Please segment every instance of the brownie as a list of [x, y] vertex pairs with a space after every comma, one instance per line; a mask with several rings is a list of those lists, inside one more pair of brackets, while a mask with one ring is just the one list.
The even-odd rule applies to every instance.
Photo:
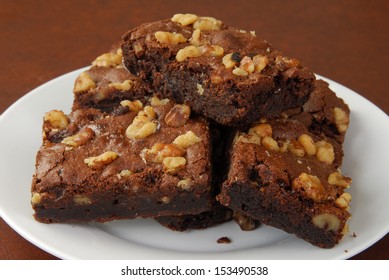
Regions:
[[116, 219], [128, 219], [191, 214], [195, 215], [212, 209], [214, 198], [211, 182], [211, 162], [210, 139], [208, 122], [204, 118], [191, 116], [190, 106], [177, 104], [165, 99], [152, 98], [149, 104], [145, 106], [139, 101], [122, 101], [120, 106], [108, 113], [93, 108], [76, 110], [67, 115], [56, 109], [45, 114], [43, 126], [43, 143], [37, 154], [36, 161], [36, 171], [33, 177], [32, 188], [32, 204], [37, 220], [44, 223], [63, 222], [73, 223], [95, 221], [104, 222]]
[[344, 142], [345, 137], [349, 124], [350, 110], [347, 104], [330, 89], [328, 83], [322, 80], [315, 80], [314, 89], [307, 102], [303, 106], [289, 110], [283, 113], [288, 117], [297, 120], [306, 126], [309, 130], [309, 131], [318, 135], [323, 135], [335, 139], [340, 143]]
[[220, 124], [229, 126], [248, 125], [262, 117], [278, 116], [283, 111], [303, 105], [308, 99], [313, 87], [314, 75], [296, 59], [286, 57], [280, 52], [276, 50], [266, 41], [256, 36], [254, 31], [248, 32], [237, 28], [229, 27], [222, 22], [212, 17], [201, 17], [190, 14], [176, 14], [170, 19], [144, 24], [123, 34], [122, 48], [124, 65], [130, 72], [149, 84], [158, 93], [179, 103], [188, 104], [197, 113], [213, 120]]
[[114, 45], [110, 51], [99, 56], [92, 62], [92, 66], [87, 70], [80, 74], [75, 81], [73, 90], [74, 96], [72, 110], [84, 108], [96, 108], [108, 112], [119, 105], [120, 101], [125, 100], [140, 100], [144, 102], [152, 96], [146, 84], [142, 83], [139, 79], [130, 73], [123, 67], [122, 60], [122, 54], [121, 49]]
[[247, 131], [237, 133], [230, 151], [231, 155], [228, 178], [223, 184], [221, 194], [217, 197], [221, 203], [242, 215], [293, 234], [319, 247], [330, 248], [336, 245], [341, 239], [347, 230], [346, 222], [350, 216], [348, 210], [351, 197], [345, 190], [351, 184], [351, 179], [341, 174], [339, 168], [342, 162], [343, 153], [341, 144], [334, 139], [316, 135], [309, 132], [306, 126], [295, 120], [285, 119], [280, 119], [258, 124]]

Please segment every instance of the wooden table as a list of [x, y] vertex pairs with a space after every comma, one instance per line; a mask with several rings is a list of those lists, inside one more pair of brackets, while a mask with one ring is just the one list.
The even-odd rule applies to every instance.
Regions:
[[[60, 75], [87, 65], [98, 55], [105, 52], [111, 44], [119, 40], [125, 31], [144, 22], [168, 18], [179, 12], [190, 12], [202, 15], [211, 15], [233, 26], [248, 30], [255, 30], [256, 34], [266, 39], [289, 56], [298, 58], [315, 72], [338, 82], [354, 90], [379, 106], [384, 112], [389, 113], [389, 104], [387, 79], [389, 40], [389, 2], [384, 0], [378, 1], [337, 1], [336, 4], [329, 1], [233, 1], [229, 0], [213, 1], [85, 1], [28, 1], [0, 1], [0, 113], [25, 94], [41, 84]], [[0, 219], [0, 259], [55, 259], [55, 257], [41, 250], [28, 242], [10, 228], [4, 221]], [[383, 239], [352, 259], [389, 259], [389, 234]]]

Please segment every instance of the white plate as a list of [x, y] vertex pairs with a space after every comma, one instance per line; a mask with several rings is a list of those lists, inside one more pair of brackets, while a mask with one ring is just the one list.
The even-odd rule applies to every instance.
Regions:
[[[72, 89], [75, 78], [83, 69], [79, 69], [55, 79], [37, 88], [21, 98], [0, 116], [0, 213], [3, 219], [23, 237], [44, 250], [60, 258], [67, 259], [344, 259], [349, 258], [367, 248], [384, 236], [389, 230], [389, 220], [387, 216], [389, 212], [389, 189], [383, 177], [387, 174], [389, 163], [389, 119], [387, 115], [363, 97], [341, 85], [327, 79], [332, 89], [349, 104], [352, 111], [350, 128], [346, 139], [343, 172], [353, 178], [353, 183], [350, 191], [353, 197], [351, 208], [350, 232], [334, 249], [321, 249], [279, 230], [262, 225], [258, 229], [251, 232], [243, 232], [232, 222], [204, 230], [194, 230], [182, 233], [170, 231], [152, 220], [117, 221], [104, 224], [93, 223], [80, 225], [50, 224], [42, 224], [35, 221], [32, 216], [33, 212], [30, 205], [30, 187], [35, 161], [35, 155], [41, 143], [41, 127], [43, 114], [53, 109], [60, 109], [69, 114], [73, 98]], [[229, 244], [217, 244], [216, 239], [226, 236], [233, 241]], [[357, 236], [351, 237], [354, 232]]]

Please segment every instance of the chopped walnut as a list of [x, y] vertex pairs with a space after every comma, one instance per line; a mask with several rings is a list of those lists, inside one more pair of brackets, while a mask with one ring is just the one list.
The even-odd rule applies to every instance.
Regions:
[[122, 56], [121, 49], [117, 49], [119, 50], [115, 53], [106, 53], [99, 56], [95, 59], [92, 63], [93, 66], [106, 67], [115, 67], [122, 64]]
[[268, 58], [265, 56], [257, 55], [252, 58], [255, 67], [254, 70], [254, 72], [258, 72], [259, 73], [267, 66], [268, 62]]
[[162, 106], [167, 105], [170, 101], [170, 100], [166, 98], [167, 99], [160, 99], [157, 97], [153, 96], [150, 100], [150, 103], [152, 107], [158, 106]]
[[77, 147], [86, 144], [89, 140], [93, 138], [95, 134], [93, 130], [91, 128], [87, 127], [83, 129], [82, 129], [77, 133], [74, 135], [64, 138], [61, 143], [63, 143], [68, 146], [75, 147]]
[[348, 188], [350, 185], [352, 181], [352, 179], [348, 177], [343, 176], [340, 172], [334, 172], [330, 174], [327, 180], [329, 184], [344, 188]]
[[182, 104], [175, 104], [171, 109], [166, 115], [164, 119], [165, 123], [170, 126], [175, 127], [180, 127], [186, 124], [186, 123], [189, 119], [191, 111], [190, 107], [188, 105]]
[[162, 44], [172, 44], [176, 45], [177, 44], [186, 42], [187, 40], [182, 34], [173, 32], [174, 33], [170, 32], [157, 31], [154, 35], [158, 42]]
[[124, 100], [120, 102], [121, 107], [122, 106], [127, 106], [130, 110], [131, 111], [138, 112], [143, 109], [143, 105], [141, 101], [137, 100], [134, 101]]
[[315, 144], [313, 140], [310, 136], [306, 134], [302, 134], [298, 139], [298, 141], [304, 149], [306, 153], [306, 154], [311, 155], [315, 155], [316, 153], [316, 148]]
[[217, 45], [203, 45], [205, 46], [200, 46], [199, 48], [202, 54], [202, 55], [211, 56], [222, 56], [224, 53], [224, 49], [221, 47]]
[[66, 128], [69, 124], [68, 118], [66, 116], [63, 111], [57, 110], [53, 110], [49, 112], [47, 112], [44, 116], [44, 121], [49, 123], [52, 128], [58, 129], [62, 129]]
[[204, 93], [204, 89], [202, 85], [198, 83], [196, 84], [197, 92], [200, 94], [198, 95], [203, 95]]
[[179, 50], [176, 55], [176, 59], [178, 62], [182, 62], [189, 58], [198, 57], [202, 55], [202, 51], [199, 47], [193, 46], [188, 46], [184, 48]]
[[126, 136], [131, 139], [143, 139], [156, 132], [157, 128], [157, 124], [149, 119], [147, 116], [141, 115], [139, 115], [134, 118], [132, 124], [130, 124], [126, 130]]
[[333, 110], [333, 114], [335, 119], [335, 123], [340, 133], [344, 133], [347, 131], [349, 123], [349, 117], [347, 113], [343, 110], [341, 108], [335, 107]]
[[261, 137], [257, 134], [253, 133], [249, 133], [247, 134], [242, 134], [238, 136], [235, 137], [234, 142], [235, 143], [241, 141], [239, 142], [246, 143], [250, 143], [258, 145], [261, 145], [261, 141], [262, 141]]
[[186, 159], [183, 157], [167, 157], [165, 158], [164, 158], [162, 163], [166, 172], [170, 173], [174, 173], [178, 171], [183, 168], [186, 164]]
[[240, 64], [239, 68], [242, 69], [249, 74], [254, 72], [255, 67], [254, 64], [253, 60], [249, 57], [248, 56], [244, 56], [240, 62]]
[[180, 180], [177, 184], [177, 188], [178, 187], [184, 190], [190, 190], [192, 185], [193, 185], [193, 181], [190, 179], [182, 179], [184, 180]]
[[236, 66], [237, 62], [234, 60], [232, 58], [233, 53], [230, 53], [226, 55], [222, 58], [222, 62], [227, 69], [232, 68], [235, 66]]
[[32, 194], [31, 199], [31, 203], [34, 205], [39, 204], [41, 201], [42, 197], [40, 193], [35, 192], [33, 193]]
[[185, 149], [199, 142], [201, 142], [201, 138], [191, 131], [189, 131], [177, 137], [176, 138], [173, 142], [173, 144], [174, 144], [184, 149]]
[[162, 163], [164, 158], [169, 157], [180, 157], [184, 155], [185, 154], [185, 150], [177, 145], [173, 144], [156, 143], [150, 148], [152, 149], [143, 149], [140, 155], [144, 162], [149, 162]]
[[133, 85], [133, 81], [129, 80], [126, 80], [122, 82], [110, 83], [109, 86], [115, 88], [117, 90], [123, 91], [127, 91], [131, 89]]
[[199, 17], [193, 24], [193, 28], [195, 29], [199, 29], [202, 31], [207, 31], [218, 30], [221, 28], [222, 24], [222, 22], [212, 17]]
[[133, 172], [131, 170], [125, 169], [123, 170], [121, 170], [119, 174], [119, 178], [123, 177], [126, 178], [124, 177], [129, 177], [133, 175]]
[[327, 164], [332, 164], [335, 158], [335, 154], [333, 146], [329, 143], [323, 140], [315, 143], [316, 149], [316, 157], [318, 160]]
[[202, 44], [201, 39], [201, 30], [197, 29], [195, 29], [192, 34], [192, 36], [190, 40], [190, 44], [194, 46], [200, 46]]
[[298, 157], [303, 157], [305, 154], [305, 150], [303, 146], [297, 141], [295, 139], [291, 139], [289, 144], [288, 147], [289, 151], [293, 154]]
[[95, 88], [96, 88], [96, 84], [87, 72], [82, 72], [77, 78], [75, 82], [73, 91], [74, 93], [78, 93], [89, 90]]
[[237, 76], [248, 76], [249, 73], [244, 70], [240, 68], [237, 68], [233, 69], [232, 73]]
[[278, 152], [280, 148], [279, 147], [277, 141], [270, 137], [267, 136], [263, 138], [261, 144], [267, 149], [273, 151]]
[[296, 190], [302, 190], [305, 195], [309, 198], [316, 202], [320, 202], [324, 200], [326, 197], [326, 192], [320, 180], [317, 176], [310, 175], [305, 173], [302, 173], [299, 177], [295, 178], [292, 182], [292, 188]]
[[328, 213], [322, 213], [312, 218], [312, 221], [315, 226], [321, 229], [325, 229], [327, 231], [334, 231], [334, 232], [338, 230], [340, 226], [340, 221], [338, 217], [336, 215]]
[[272, 137], [272, 132], [273, 134], [272, 128], [269, 124], [263, 123], [261, 123], [257, 125], [251, 128], [250, 127], [249, 134], [253, 134], [254, 133], [260, 136], [261, 137]]
[[172, 22], [177, 22], [184, 26], [186, 26], [194, 23], [198, 18], [198, 16], [194, 14], [175, 14], [171, 19]]
[[73, 196], [73, 202], [77, 205], [88, 205], [92, 203], [91, 199], [88, 196], [77, 194]]
[[346, 209], [348, 208], [352, 198], [350, 193], [343, 193], [340, 197], [335, 200], [335, 204], [341, 208]]
[[93, 169], [98, 169], [104, 167], [104, 165], [110, 164], [112, 162], [118, 157], [118, 154], [115, 152], [111, 151], [107, 151], [100, 155], [99, 156], [91, 157], [84, 159], [85, 164], [89, 165], [87, 166]]

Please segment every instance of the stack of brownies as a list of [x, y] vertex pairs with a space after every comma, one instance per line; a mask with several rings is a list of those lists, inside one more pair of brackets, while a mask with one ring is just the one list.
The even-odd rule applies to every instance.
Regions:
[[31, 201], [37, 221], [48, 223], [105, 222], [118, 219], [153, 218], [168, 228], [181, 231], [191, 228], [203, 228], [234, 219], [244, 231], [253, 229], [260, 223], [276, 227], [323, 248], [330, 248], [336, 245], [347, 231], [348, 210], [351, 197], [346, 191], [352, 180], [340, 173], [343, 155], [342, 147], [349, 122], [349, 107], [328, 88], [327, 82], [319, 80], [296, 59], [286, 57], [252, 32], [226, 26], [223, 22], [211, 17], [202, 17], [192, 14], [176, 14], [171, 19], [145, 24], [127, 32], [120, 43], [112, 47], [110, 51], [96, 58], [89, 69], [79, 75], [74, 84], [74, 100], [71, 114], [53, 110], [45, 114], [43, 125], [43, 143], [37, 154]]

